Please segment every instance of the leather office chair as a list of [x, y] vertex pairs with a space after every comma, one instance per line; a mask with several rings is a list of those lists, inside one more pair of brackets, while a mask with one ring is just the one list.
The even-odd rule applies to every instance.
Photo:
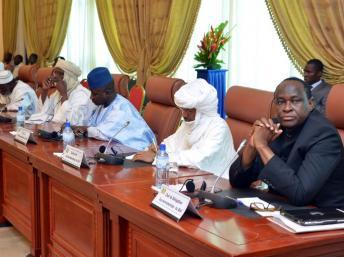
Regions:
[[326, 116], [333, 124], [337, 129], [341, 137], [343, 143], [344, 145], [344, 114], [343, 116], [344, 104], [343, 98], [344, 96], [344, 84], [338, 84], [333, 86], [329, 93], [326, 104]]
[[116, 92], [123, 96], [124, 97], [128, 99], [129, 97], [129, 92], [128, 87], [129, 81], [130, 79], [128, 75], [122, 74], [112, 74], [112, 76], [114, 80], [115, 84], [115, 88]]
[[36, 76], [36, 84], [37, 82], [36, 90], [36, 94], [38, 98], [41, 95], [42, 85], [45, 80], [51, 75], [53, 68], [51, 67], [47, 67], [43, 68], [39, 68], [37, 71]]
[[145, 97], [145, 91], [143, 87], [139, 85], [136, 85], [132, 87], [129, 93], [129, 101], [134, 105], [137, 110], [141, 113], [143, 105], [143, 104]]
[[36, 81], [36, 73], [38, 69], [38, 66], [36, 65], [23, 65], [19, 68], [18, 75], [18, 79], [28, 84], [29, 84], [35, 91], [37, 86]]
[[179, 79], [155, 76], [151, 76], [147, 81], [146, 86], [146, 91], [149, 101], [146, 106], [143, 113], [143, 117], [156, 136], [158, 144], [160, 143], [167, 137], [174, 133], [178, 127], [181, 119], [181, 112], [179, 108], [175, 105], [174, 100], [174, 94], [179, 88], [185, 84], [184, 80]]
[[271, 92], [256, 89], [239, 86], [233, 86], [228, 89], [226, 94], [225, 101], [225, 111], [228, 117], [226, 121], [231, 131], [233, 137], [235, 149], [239, 146], [240, 142], [245, 138], [248, 138], [253, 122], [258, 119], [262, 117], [270, 117], [270, 113], [271, 105], [273, 98], [273, 93]]

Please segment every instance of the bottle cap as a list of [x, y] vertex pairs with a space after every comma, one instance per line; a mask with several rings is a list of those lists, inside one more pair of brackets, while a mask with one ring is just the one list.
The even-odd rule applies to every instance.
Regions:
[[18, 108], [18, 111], [22, 111], [23, 109], [22, 105], [21, 107], [20, 105]]
[[65, 124], [65, 127], [69, 127], [70, 129], [71, 125], [70, 127], [70, 122], [67, 120]]
[[161, 151], [166, 151], [166, 145], [164, 144], [160, 144], [159, 149]]

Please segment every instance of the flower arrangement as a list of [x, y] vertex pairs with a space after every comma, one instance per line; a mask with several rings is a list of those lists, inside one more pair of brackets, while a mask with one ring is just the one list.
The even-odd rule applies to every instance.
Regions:
[[221, 60], [217, 59], [219, 52], [223, 49], [225, 44], [229, 41], [230, 38], [229, 33], [224, 34], [224, 30], [228, 23], [228, 20], [219, 24], [215, 29], [211, 25], [211, 29], [205, 34], [203, 38], [200, 42], [201, 44], [197, 46], [199, 50], [195, 55], [194, 58], [199, 63], [193, 67], [196, 68], [203, 67], [207, 69], [221, 69], [221, 64], [225, 63]]

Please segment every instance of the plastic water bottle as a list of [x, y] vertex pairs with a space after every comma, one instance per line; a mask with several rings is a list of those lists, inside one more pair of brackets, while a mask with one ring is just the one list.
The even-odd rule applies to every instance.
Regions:
[[19, 105], [17, 114], [16, 119], [16, 129], [18, 129], [20, 127], [24, 127], [25, 119], [25, 111], [23, 107]]
[[69, 145], [73, 146], [75, 142], [75, 137], [74, 133], [72, 129], [69, 121], [66, 121], [65, 126], [65, 127], [62, 134], [63, 142], [63, 149], [65, 149], [67, 145]]
[[156, 171], [155, 182], [155, 186], [160, 189], [162, 184], [168, 185], [169, 179], [169, 157], [166, 151], [166, 145], [164, 144], [160, 144], [159, 150], [156, 157]]

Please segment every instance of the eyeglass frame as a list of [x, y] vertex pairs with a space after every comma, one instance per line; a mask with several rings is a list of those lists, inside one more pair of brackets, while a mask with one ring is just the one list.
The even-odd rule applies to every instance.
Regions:
[[[254, 202], [250, 203], [250, 210], [258, 211], [263, 212], [269, 212], [278, 211], [282, 208], [280, 206], [276, 207], [270, 203], [268, 203], [267, 207], [264, 203], [260, 202]], [[259, 207], [260, 204], [261, 206], [262, 204], [263, 208]], [[270, 205], [270, 209], [269, 207]]]

